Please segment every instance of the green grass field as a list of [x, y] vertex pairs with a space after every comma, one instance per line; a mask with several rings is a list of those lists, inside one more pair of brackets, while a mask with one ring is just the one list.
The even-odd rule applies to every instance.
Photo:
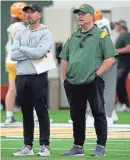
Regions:
[[[39, 159], [44, 160], [93, 160], [93, 159], [97, 160], [101, 159], [110, 160], [130, 160], [130, 139], [128, 142], [127, 140], [129, 139], [119, 139], [121, 140], [116, 139], [108, 140], [107, 146], [106, 149], [106, 156], [104, 157], [90, 157], [90, 155], [92, 151], [95, 147], [96, 143], [94, 142], [97, 140], [93, 139], [86, 139], [85, 146], [84, 144], [85, 153], [85, 157], [65, 157], [61, 155], [66, 151], [71, 147], [72, 147], [73, 141], [72, 139], [52, 139], [50, 145], [51, 153], [51, 157], [39, 157], [35, 156], [31, 157], [14, 157], [13, 158], [12, 153], [18, 151], [18, 149], [22, 147], [23, 143], [22, 139], [9, 139], [2, 137], [1, 142], [1, 148], [2, 146], [1, 155], [1, 159], [4, 160], [41, 160]], [[37, 153], [39, 149], [38, 139], [34, 141], [34, 152]]]
[[[68, 121], [70, 118], [69, 109], [66, 110], [62, 109], [60, 110], [49, 110], [49, 114], [51, 119], [53, 119], [55, 123], [68, 123]], [[130, 124], [130, 112], [120, 112], [119, 114], [118, 112], [119, 120], [118, 122], [115, 123], [120, 124]], [[17, 121], [22, 121], [22, 116], [21, 112], [14, 112], [14, 116]], [[5, 111], [2, 111], [1, 114], [1, 122], [4, 122], [5, 118]]]
[[[23, 148], [23, 139], [21, 138], [1, 136], [1, 160], [94, 160], [130, 160], [130, 139], [122, 138], [120, 137], [116, 139], [108, 139], [107, 145], [106, 148], [106, 156], [104, 157], [91, 157], [90, 155], [93, 149], [95, 149], [96, 143], [96, 139], [92, 139], [86, 138], [86, 140], [84, 146], [85, 152], [85, 156], [83, 157], [66, 157], [62, 156], [63, 153], [72, 147], [73, 143], [73, 139], [63, 138], [65, 139], [59, 138], [51, 139], [50, 142], [51, 156], [49, 157], [39, 157], [35, 156], [31, 157], [14, 157], [13, 158], [12, 153], [18, 151], [22, 146]], [[56, 123], [67, 123], [70, 118], [69, 115], [69, 110], [50, 110], [49, 112], [50, 116], [54, 121]], [[118, 113], [119, 119], [120, 120], [116, 123], [123, 124], [130, 124], [130, 115], [129, 111], [124, 113]], [[34, 153], [36, 154], [39, 150], [39, 142], [37, 138], [34, 141], [33, 145]], [[22, 121], [22, 116], [20, 112], [15, 112], [14, 115], [17, 121]], [[5, 118], [5, 113], [3, 110], [1, 113], [1, 122], [4, 122]], [[129, 130], [128, 133], [130, 133]]]

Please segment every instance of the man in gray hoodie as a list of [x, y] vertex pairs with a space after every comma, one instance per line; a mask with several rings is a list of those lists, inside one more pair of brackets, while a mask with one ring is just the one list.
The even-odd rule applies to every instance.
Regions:
[[16, 88], [17, 96], [16, 98], [17, 102], [21, 107], [23, 118], [24, 141], [24, 147], [18, 152], [12, 154], [15, 156], [19, 156], [34, 155], [33, 148], [32, 150], [33, 144], [33, 140], [34, 136], [33, 134], [34, 130], [34, 126], [33, 107], [34, 105], [38, 118], [39, 122], [40, 136], [39, 140], [40, 144], [40, 151], [36, 154], [39, 156], [50, 156], [49, 144], [50, 134], [50, 125], [48, 112], [47, 107], [47, 99], [48, 83], [48, 79], [47, 72], [38, 75], [31, 61], [32, 60], [37, 60], [43, 58], [44, 55], [49, 52], [52, 44], [52, 36], [51, 32], [47, 28], [47, 27], [42, 24], [40, 24], [40, 20], [42, 16], [42, 10], [40, 6], [33, 4], [34, 5], [29, 5], [23, 8], [23, 10], [25, 13], [25, 17], [28, 24], [27, 28], [17, 33], [13, 41], [11, 59], [17, 61], [17, 65], [16, 69], [17, 73], [16, 80]]

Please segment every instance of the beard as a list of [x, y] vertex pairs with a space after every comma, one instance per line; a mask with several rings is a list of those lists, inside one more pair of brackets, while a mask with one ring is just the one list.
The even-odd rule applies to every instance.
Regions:
[[38, 20], [31, 20], [33, 19], [27, 21], [27, 23], [31, 25], [34, 24], [36, 24]]

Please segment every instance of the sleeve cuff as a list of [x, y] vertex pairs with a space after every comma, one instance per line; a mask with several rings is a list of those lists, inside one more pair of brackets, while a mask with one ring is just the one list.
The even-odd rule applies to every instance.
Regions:
[[58, 57], [64, 60], [69, 61], [67, 57], [61, 56]]
[[119, 55], [117, 54], [113, 55], [110, 55], [103, 58], [105, 59], [109, 59], [107, 58], [115, 57], [115, 58]]

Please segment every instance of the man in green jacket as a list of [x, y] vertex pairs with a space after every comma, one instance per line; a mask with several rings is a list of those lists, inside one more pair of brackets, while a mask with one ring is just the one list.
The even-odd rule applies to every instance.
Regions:
[[60, 58], [62, 59], [61, 65], [62, 69], [62, 74], [64, 82], [64, 86], [70, 107], [70, 112], [71, 118], [73, 122], [73, 127], [74, 145], [68, 152], [64, 153], [64, 156], [80, 155], [80, 156], [84, 155], [83, 145], [85, 140], [85, 127], [86, 103], [88, 99], [92, 112], [95, 122], [94, 124], [97, 136], [97, 145], [95, 150], [93, 151], [92, 156], [105, 156], [105, 149], [107, 138], [107, 124], [104, 103], [104, 81], [101, 76], [110, 69], [115, 62], [115, 58], [118, 54], [116, 52], [112, 42], [107, 32], [105, 32], [97, 27], [94, 23], [94, 11], [93, 7], [87, 4], [82, 4], [79, 8], [74, 10], [73, 13], [77, 15], [78, 22], [80, 27], [77, 31], [70, 35], [62, 50], [60, 54]]

